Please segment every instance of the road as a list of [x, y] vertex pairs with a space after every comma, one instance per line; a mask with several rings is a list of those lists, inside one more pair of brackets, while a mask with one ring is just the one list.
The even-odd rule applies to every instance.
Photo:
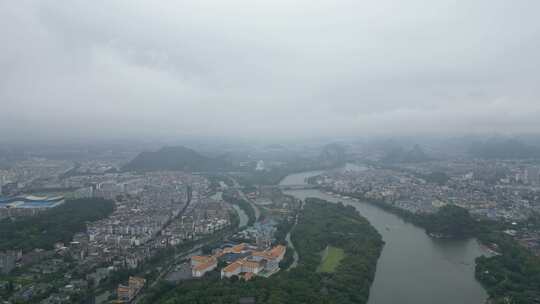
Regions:
[[[183, 252], [178, 254], [171, 258], [167, 261], [168, 266], [163, 269], [158, 276], [146, 289], [150, 289], [154, 287], [162, 280], [164, 276], [168, 274], [174, 267], [176, 265], [175, 261], [179, 261], [187, 258], [197, 253], [200, 253], [200, 249], [207, 243], [202, 243], [194, 246], [187, 252]], [[131, 303], [138, 304], [143, 297], [144, 292], [142, 292], [133, 299]]]
[[[286, 240], [289, 246], [294, 251], [293, 256], [293, 262], [289, 267], [287, 270], [288, 271], [291, 269], [295, 268], [297, 265], [299, 260], [299, 256], [290, 237], [291, 233], [296, 226], [297, 225], [300, 212], [297, 212], [295, 218], [295, 222], [288, 233], [287, 232]], [[305, 202], [303, 200], [301, 204], [300, 210], [302, 210], [304, 207]]]
[[[211, 243], [216, 241], [216, 238], [213, 236], [208, 239], [200, 243], [195, 245], [187, 251], [183, 251], [177, 254], [172, 257], [168, 258], [166, 264], [167, 266], [162, 269], [156, 279], [150, 284], [149, 284], [147, 289], [150, 289], [159, 283], [175, 266], [177, 261], [180, 261], [188, 258], [194, 255], [201, 254], [200, 250], [204, 246]], [[218, 237], [221, 239], [226, 238], [235, 233], [232, 230], [231, 232], [227, 232]], [[143, 298], [144, 292], [132, 301], [132, 303], [138, 303]]]
[[[204, 246], [215, 241], [216, 240], [212, 237], [207, 240], [195, 245], [187, 251], [183, 251], [167, 259], [167, 261], [163, 264], [168, 265], [162, 269], [157, 277], [153, 282], [148, 285], [148, 289], [152, 288], [164, 278], [175, 266], [177, 261], [180, 261], [188, 258], [194, 255], [201, 254], [200, 250]], [[138, 303], [143, 298], [144, 292], [133, 299], [132, 303]], [[192, 203], [190, 199], [187, 205], [183, 208], [179, 215], [180, 216], [184, 214], [188, 207]], [[225, 238], [233, 234], [235, 232], [229, 232], [224, 234], [221, 238]], [[220, 199], [221, 193], [216, 193], [216, 199]], [[258, 210], [259, 209], [255, 209], [257, 214]]]
[[202, 243], [197, 245], [196, 245], [189, 250], [190, 251], [180, 253], [176, 255], [172, 258], [170, 259], [169, 266], [162, 270], [159, 275], [150, 286], [150, 288], [154, 287], [161, 279], [173, 269], [176, 263], [174, 262], [179, 261], [180, 261], [188, 258], [194, 255], [200, 254], [200, 249], [207, 243]]
[[[292, 241], [291, 242], [290, 233], [291, 233], [290, 230], [286, 237], [286, 240], [289, 246], [293, 251], [293, 261], [287, 270], [288, 271], [296, 267], [298, 263], [299, 259], [299, 256], [296, 250]], [[291, 232], [294, 227], [294, 225], [292, 229], [291, 227]], [[295, 224], [296, 226], [296, 223]]]

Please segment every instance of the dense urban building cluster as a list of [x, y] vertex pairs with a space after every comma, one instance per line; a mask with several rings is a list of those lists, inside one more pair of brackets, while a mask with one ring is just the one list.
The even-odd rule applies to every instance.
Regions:
[[[26, 252], [17, 249], [0, 252], [0, 270], [3, 274], [15, 276], [15, 282], [0, 281], [0, 290], [2, 297], [14, 301], [35, 301], [40, 298], [43, 303], [71, 303], [87, 292], [108, 283], [119, 272], [140, 269], [141, 265], [162, 251], [189, 241], [194, 241], [229, 227], [231, 222], [232, 207], [221, 200], [212, 198], [209, 181], [204, 177], [182, 172], [154, 172], [150, 173], [116, 172], [106, 173], [114, 167], [102, 162], [90, 162], [70, 168], [63, 162], [51, 162], [44, 160], [34, 160], [35, 169], [26, 162], [9, 170], [0, 171], [4, 197], [0, 202], [0, 214], [13, 218], [36, 215], [42, 208], [53, 208], [69, 199], [98, 197], [114, 201], [114, 211], [107, 217], [88, 223], [85, 231], [75, 234], [69, 243], [57, 242], [52, 250], [39, 248]], [[116, 291], [116, 299], [121, 302], [130, 302], [145, 284], [142, 278], [130, 277], [127, 284], [121, 282]], [[39, 197], [24, 195], [28, 190], [38, 186], [50, 190], [49, 196]], [[54, 193], [61, 193], [66, 196], [56, 197]]]
[[[277, 228], [283, 223], [292, 223], [300, 205], [300, 201], [291, 196], [285, 195], [276, 187], [265, 187], [251, 188], [245, 195], [242, 190], [235, 190], [220, 181], [219, 189], [224, 190], [227, 194], [220, 192], [213, 196], [214, 200], [222, 197], [226, 200], [246, 200], [244, 205], [233, 205], [239, 212], [239, 229], [230, 232], [226, 238], [220, 239], [213, 243], [204, 251], [197, 251], [186, 256], [188, 260], [182, 260], [171, 268], [165, 277], [166, 281], [175, 283], [183, 281], [205, 277], [214, 278], [229, 278], [236, 277], [245, 280], [249, 280], [254, 276], [268, 277], [279, 271], [280, 263], [284, 258], [286, 247], [282, 245], [287, 230]], [[253, 224], [249, 224], [247, 219], [251, 216], [255, 218], [259, 215], [258, 220], [254, 220]], [[205, 213], [212, 212], [211, 204], [204, 209]], [[244, 210], [257, 208], [248, 216]]]
[[259, 275], [267, 277], [275, 273], [279, 270], [279, 264], [284, 257], [286, 251], [286, 247], [282, 245], [278, 245], [273, 247], [266, 247], [264, 250], [257, 246], [250, 245], [245, 243], [241, 243], [233, 246], [226, 245], [222, 248], [214, 250], [213, 254], [208, 256], [191, 256], [192, 277], [203, 277], [208, 272], [218, 268], [218, 262], [223, 262], [226, 266], [221, 269], [221, 278], [229, 278], [236, 276], [245, 280], [249, 280], [255, 275]]
[[8, 169], [0, 170], [0, 191], [4, 196], [16, 195], [19, 191], [51, 189], [56, 189], [62, 186], [61, 179], [64, 173], [68, 172], [73, 166], [73, 162], [62, 160], [53, 160], [41, 158], [29, 158], [29, 159], [17, 161]]
[[[310, 182], [318, 185], [337, 195], [352, 196], [378, 202], [382, 202], [415, 213], [434, 213], [441, 207], [447, 205], [455, 205], [465, 208], [473, 215], [499, 221], [518, 223], [526, 221], [530, 216], [540, 211], [540, 167], [526, 162], [516, 161], [476, 160], [478, 161], [450, 161], [428, 162], [388, 167], [376, 166], [349, 166], [347, 170], [334, 170], [311, 179]], [[540, 234], [535, 230], [510, 230], [506, 232], [515, 238], [526, 247], [536, 252], [540, 252]]]
[[[463, 159], [407, 162], [359, 161], [362, 165], [347, 164], [318, 174], [299, 182], [278, 185], [280, 172], [269, 171], [269, 161], [259, 161], [251, 170], [263, 178], [275, 174], [272, 183], [250, 182], [245, 172], [191, 173], [186, 171], [140, 170], [129, 171], [115, 161], [91, 160], [76, 162], [30, 158], [0, 171], [0, 228], [16, 223], [22, 228], [27, 219], [46, 218], [34, 232], [21, 229], [21, 235], [47, 242], [0, 242], [0, 299], [9, 303], [70, 303], [90, 300], [96, 303], [129, 303], [142, 301], [164, 281], [183, 284], [209, 281], [226, 286], [239, 279], [247, 286], [261, 279], [251, 280], [256, 276], [277, 280], [288, 271], [272, 277], [280, 268], [294, 269], [300, 262], [301, 253], [295, 245], [303, 239], [291, 240], [305, 204], [291, 193], [317, 188], [337, 197], [371, 202], [409, 218], [434, 218], [448, 208], [463, 210], [470, 220], [491, 219], [504, 237], [509, 237], [538, 256], [540, 251], [540, 167], [533, 161]], [[64, 216], [60, 210], [77, 210], [74, 201], [97, 208], [97, 199], [104, 208], [90, 218], [69, 216], [76, 225], [62, 226], [52, 238], [43, 237], [54, 228], [47, 223]], [[501, 250], [490, 240], [485, 242], [494, 254], [502, 255]], [[317, 250], [317, 254], [331, 247], [327, 244]], [[60, 233], [67, 226], [70, 233]], [[94, 213], [87, 208], [83, 214]]]
[[538, 167], [513, 162], [491, 161], [476, 161], [464, 162], [436, 162], [388, 168], [380, 167], [359, 167], [352, 170], [338, 171], [332, 171], [311, 181], [339, 193], [362, 194], [366, 199], [381, 200], [415, 213], [429, 213], [446, 204], [458, 205], [469, 210], [474, 214], [509, 220], [522, 220], [528, 217], [532, 211], [540, 210], [540, 171]]

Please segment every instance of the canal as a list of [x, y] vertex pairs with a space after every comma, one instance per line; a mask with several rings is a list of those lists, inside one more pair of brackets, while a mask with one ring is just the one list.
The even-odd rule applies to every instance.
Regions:
[[[249, 218], [243, 209], [242, 210], [239, 206], [232, 204], [231, 205], [233, 209], [234, 209], [237, 214], [239, 218], [239, 225], [238, 223], [239, 228], [242, 228], [246, 226], [248, 222]], [[220, 201], [222, 200], [222, 195], [223, 193], [221, 191], [217, 191], [211, 198], [215, 200]]]
[[[378, 230], [386, 244], [378, 261], [375, 279], [371, 287], [369, 304], [434, 304], [483, 304], [488, 296], [481, 285], [474, 279], [474, 259], [484, 253], [475, 239], [463, 240], [443, 240], [430, 238], [422, 229], [404, 221], [395, 215], [367, 203], [351, 199], [335, 196], [316, 190], [292, 190], [285, 192], [302, 200], [308, 197], [315, 197], [336, 203], [341, 202], [355, 207]], [[290, 175], [281, 181], [280, 185], [297, 185], [305, 182], [306, 177], [318, 175], [321, 171], [314, 171]]]

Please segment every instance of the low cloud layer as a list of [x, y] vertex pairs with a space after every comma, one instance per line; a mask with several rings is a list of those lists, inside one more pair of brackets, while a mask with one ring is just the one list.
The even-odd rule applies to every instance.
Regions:
[[6, 138], [80, 138], [157, 137], [170, 138], [187, 135], [266, 137], [433, 133], [438, 134], [540, 132], [540, 18], [540, 2], [496, 0], [448, 1], [411, 0], [353, 1], [338, 0], [262, 1], [26, 1], [0, 2], [0, 136]]

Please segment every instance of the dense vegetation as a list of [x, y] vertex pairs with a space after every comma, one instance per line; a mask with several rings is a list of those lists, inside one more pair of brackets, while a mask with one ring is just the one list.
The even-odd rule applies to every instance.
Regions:
[[436, 236], [448, 238], [464, 238], [472, 236], [475, 232], [476, 229], [474, 221], [467, 210], [461, 207], [453, 205], [447, 205], [440, 208], [437, 213], [419, 216], [416, 222], [420, 223], [426, 230], [430, 234]]
[[276, 230], [275, 234], [274, 232], [274, 237], [276, 241], [276, 245], [277, 244], [287, 245], [286, 238], [287, 235], [294, 225], [294, 220], [290, 220], [284, 219], [277, 225]]
[[254, 224], [256, 220], [256, 215], [254, 210], [250, 203], [236, 196], [235, 196], [228, 192], [224, 192], [222, 197], [224, 201], [238, 206], [245, 212], [248, 217], [248, 221], [247, 226], [250, 226]]
[[231, 168], [230, 164], [224, 160], [217, 158], [213, 158], [207, 157], [191, 149], [179, 146], [181, 147], [165, 147], [155, 152], [142, 152], [126, 165], [122, 170], [131, 171], [148, 171], [169, 170], [192, 171], [212, 171], [226, 170]]
[[87, 221], [95, 221], [109, 215], [114, 210], [114, 204], [112, 201], [96, 198], [84, 199], [68, 200], [64, 204], [41, 213], [35, 216], [21, 218], [14, 220], [6, 219], [0, 222], [0, 250], [13, 249], [21, 249], [25, 252], [36, 248], [51, 249], [55, 242], [69, 242], [75, 233], [81, 232], [85, 230]]
[[[300, 215], [299, 222], [293, 231], [291, 238], [300, 257], [299, 271], [304, 271], [320, 279], [321, 286], [317, 290], [324, 290], [333, 303], [366, 303], [369, 295], [369, 288], [374, 277], [376, 262], [382, 249], [383, 243], [382, 238], [366, 219], [360, 216], [352, 206], [335, 205], [329, 204], [319, 199], [309, 198], [306, 202], [306, 207]], [[311, 274], [319, 267], [321, 260], [321, 252], [328, 246], [342, 248], [346, 254], [333, 274]]]
[[[366, 303], [368, 298], [370, 285], [373, 280], [377, 261], [383, 246], [382, 238], [373, 227], [351, 207], [332, 204], [316, 199], [308, 199], [306, 206], [301, 212], [299, 221], [292, 233], [292, 238], [300, 256], [298, 267], [288, 271], [282, 271], [268, 279], [257, 277], [247, 282], [235, 280], [220, 280], [217, 272], [203, 279], [182, 282], [175, 286], [164, 283], [151, 290], [144, 300], [145, 303], [196, 303], [200, 304], [213, 303], [238, 303], [241, 297], [254, 297], [257, 303]], [[345, 255], [334, 273], [320, 273], [316, 271], [321, 261], [321, 252], [327, 245], [343, 248]]]
[[[465, 238], [473, 236], [478, 233], [479, 227], [466, 209], [455, 205], [446, 205], [440, 208], [437, 213], [429, 214], [416, 214], [381, 200], [376, 200], [367, 198], [363, 195], [358, 193], [341, 193], [348, 196], [357, 198], [377, 206], [383, 209], [393, 213], [412, 223], [424, 228], [428, 234], [443, 238]], [[331, 189], [326, 190], [331, 191]]]
[[492, 227], [497, 224], [486, 222], [480, 222], [482, 232], [478, 234], [478, 238], [485, 244], [496, 244], [496, 250], [501, 254], [490, 257], [480, 257], [476, 259], [476, 277], [483, 285], [486, 289], [491, 299], [494, 304], [504, 303], [521, 304], [540, 303], [540, 258], [532, 253], [509, 236]]

